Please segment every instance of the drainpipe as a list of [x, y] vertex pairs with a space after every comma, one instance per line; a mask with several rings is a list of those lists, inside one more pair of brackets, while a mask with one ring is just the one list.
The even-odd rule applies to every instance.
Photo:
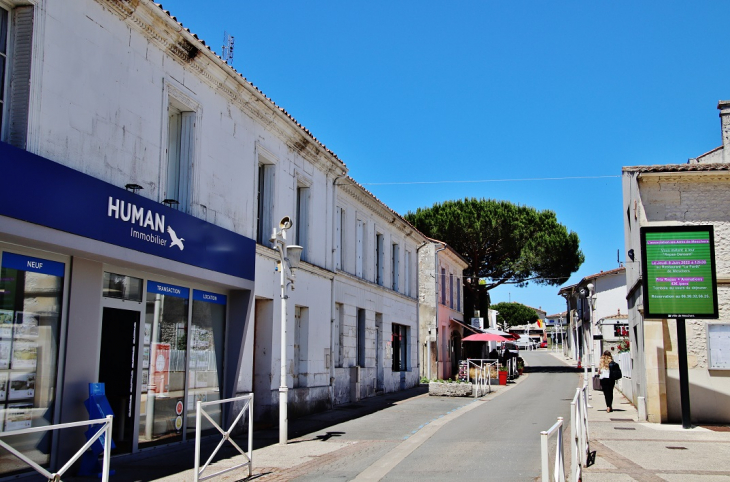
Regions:
[[[439, 297], [438, 282], [440, 274], [438, 270], [439, 263], [438, 262], [438, 253], [446, 249], [446, 244], [441, 243], [441, 248], [435, 250], [435, 261], [434, 270], [435, 274], [434, 281], [435, 292], [434, 290], [435, 300], [435, 319], [436, 339], [437, 361], [438, 363], [439, 345], [438, 335], [439, 317]], [[428, 378], [431, 379], [431, 343], [430, 330], [429, 328], [428, 345]]]
[[[335, 405], [335, 393], [334, 389], [335, 375], [335, 367], [334, 338], [336, 335], [334, 331], [335, 321], [335, 289], [336, 267], [336, 251], [335, 247], [336, 239], [336, 233], [334, 228], [337, 203], [337, 181], [347, 175], [343, 170], [341, 175], [335, 177], [332, 184], [332, 207], [331, 212], [332, 240], [331, 267], [333, 274], [331, 281], [331, 311], [330, 342], [330, 394], [331, 406]], [[344, 249], [341, 245], [339, 249]]]

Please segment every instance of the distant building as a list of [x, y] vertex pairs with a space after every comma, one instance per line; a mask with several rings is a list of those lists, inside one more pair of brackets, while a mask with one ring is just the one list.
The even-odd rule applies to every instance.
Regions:
[[469, 265], [453, 248], [440, 241], [430, 239], [418, 250], [419, 262], [419, 320], [420, 330], [419, 343], [421, 351], [421, 376], [444, 379], [453, 378], [458, 372], [458, 362], [462, 357], [462, 339], [472, 333], [481, 332], [479, 328], [471, 327], [471, 320], [464, 320], [463, 279], [463, 270]]

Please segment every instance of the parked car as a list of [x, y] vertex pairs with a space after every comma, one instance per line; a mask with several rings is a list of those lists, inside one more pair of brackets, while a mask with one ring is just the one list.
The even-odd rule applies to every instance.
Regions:
[[519, 339], [514, 342], [516, 346], [520, 349], [524, 349], [529, 350], [537, 348], [537, 343], [528, 336], [522, 335]]
[[542, 341], [540, 344], [540, 348], [547, 348], [547, 341]]

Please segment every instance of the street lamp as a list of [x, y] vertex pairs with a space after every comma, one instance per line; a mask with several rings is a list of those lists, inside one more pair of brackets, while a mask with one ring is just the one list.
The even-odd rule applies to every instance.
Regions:
[[270, 240], [274, 245], [279, 255], [279, 266], [281, 285], [280, 297], [281, 303], [281, 349], [280, 360], [281, 364], [280, 373], [279, 404], [279, 445], [286, 445], [288, 436], [288, 421], [287, 408], [288, 390], [286, 376], [286, 336], [287, 314], [287, 302], [288, 296], [286, 292], [287, 282], [294, 291], [295, 271], [299, 266], [303, 247], [296, 245], [287, 245], [286, 231], [292, 227], [293, 223], [290, 217], [286, 216], [279, 222], [279, 229], [274, 228]]
[[595, 355], [594, 323], [594, 312], [595, 304], [594, 285], [590, 282], [587, 287], [589, 293], [588, 300], [590, 308], [590, 331], [591, 353], [591, 377], [595, 376], [596, 372]]

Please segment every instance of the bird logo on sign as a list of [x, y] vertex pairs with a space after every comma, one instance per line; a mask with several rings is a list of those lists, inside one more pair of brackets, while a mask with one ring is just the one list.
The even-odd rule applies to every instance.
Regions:
[[184, 250], [184, 243], [183, 245], [184, 238], [178, 238], [175, 232], [171, 227], [172, 226], [168, 226], [167, 231], [170, 235], [172, 242], [169, 247], [177, 246], [181, 251]]

